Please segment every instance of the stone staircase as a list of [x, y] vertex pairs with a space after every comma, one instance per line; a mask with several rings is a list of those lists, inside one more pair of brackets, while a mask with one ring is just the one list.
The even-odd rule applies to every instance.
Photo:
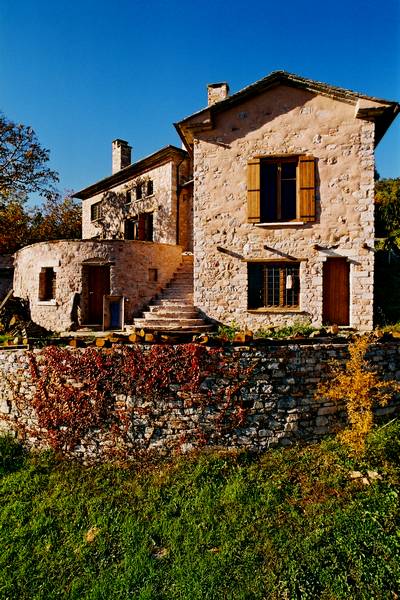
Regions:
[[182, 257], [183, 262], [174, 276], [157, 300], [144, 311], [142, 317], [134, 320], [134, 324], [135, 328], [140, 329], [158, 331], [186, 331], [196, 333], [210, 330], [212, 328], [199, 314], [199, 312], [193, 304], [193, 256], [185, 253]]

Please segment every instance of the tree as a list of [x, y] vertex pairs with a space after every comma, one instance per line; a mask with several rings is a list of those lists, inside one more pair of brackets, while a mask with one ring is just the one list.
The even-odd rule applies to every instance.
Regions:
[[72, 197], [70, 193], [64, 196], [57, 194], [48, 197], [42, 206], [34, 208], [30, 213], [30, 243], [41, 241], [60, 239], [81, 239], [81, 206]]
[[0, 206], [0, 253], [13, 253], [22, 247], [36, 242], [59, 239], [81, 239], [81, 206], [69, 195], [63, 197], [59, 195], [48, 196], [43, 206], [27, 209], [20, 202], [12, 201]]
[[393, 244], [400, 248], [400, 178], [393, 179], [383, 179], [376, 182], [375, 187], [376, 224], [377, 231], [380, 237], [388, 237], [389, 246]]
[[7, 119], [4, 115], [0, 115], [0, 202], [2, 206], [10, 202], [24, 202], [28, 194], [34, 192], [46, 197], [54, 193], [53, 184], [58, 181], [58, 174], [46, 166], [49, 159], [49, 151], [41, 147], [35, 133], [31, 127], [15, 123]]

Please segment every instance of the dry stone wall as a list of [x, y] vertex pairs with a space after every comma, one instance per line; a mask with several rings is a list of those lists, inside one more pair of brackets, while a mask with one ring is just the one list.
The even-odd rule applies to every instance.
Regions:
[[[128, 456], [140, 452], [184, 452], [203, 445], [261, 451], [271, 446], [315, 441], [334, 430], [343, 419], [342, 408], [314, 397], [317, 384], [328, 376], [329, 362], [333, 360], [345, 361], [348, 357], [347, 345], [326, 343], [303, 346], [295, 343], [234, 346], [213, 350], [215, 363], [226, 365], [222, 370], [212, 371], [209, 360], [206, 369], [201, 371], [196, 389], [188, 390], [184, 383], [175, 381], [168, 383], [162, 395], [158, 394], [154, 385], [154, 394], [121, 393], [116, 383], [117, 377], [112, 364], [107, 363], [111, 380], [115, 376], [115, 393], [109, 400], [110, 410], [104, 426], [97, 426], [83, 436], [67, 454], [89, 461], [106, 459], [115, 456]], [[16, 432], [30, 447], [46, 447], [49, 437], [38, 426], [38, 417], [32, 405], [37, 389], [32, 364], [32, 355], [40, 370], [46, 367], [43, 351], [1, 350], [0, 355], [0, 427], [2, 431]], [[400, 380], [400, 343], [373, 344], [367, 358], [389, 378]], [[71, 389], [81, 389], [85, 382], [69, 381]], [[111, 354], [97, 348], [98, 356], [109, 361]], [[394, 404], [379, 411], [389, 413], [398, 409], [398, 405]], [[81, 350], [69, 348], [72, 357], [79, 357]], [[143, 353], [150, 353], [152, 346], [143, 347]], [[160, 372], [164, 365], [157, 364], [153, 367]], [[123, 428], [115, 429], [118, 418]]]

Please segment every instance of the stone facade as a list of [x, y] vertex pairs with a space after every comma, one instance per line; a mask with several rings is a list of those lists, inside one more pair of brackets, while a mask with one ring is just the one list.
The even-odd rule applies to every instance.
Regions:
[[[271, 76], [271, 86], [267, 78], [227, 99], [216, 103], [177, 124], [178, 130], [193, 155], [194, 193], [194, 303], [213, 320], [228, 323], [235, 321], [242, 326], [255, 330], [269, 326], [289, 324], [302, 319], [320, 327], [324, 321], [324, 263], [341, 258], [347, 273], [348, 317], [339, 325], [348, 325], [361, 330], [370, 330], [373, 326], [374, 218], [374, 150], [378, 137], [373, 111], [394, 108], [377, 101], [361, 99], [356, 95], [325, 86], [317, 93], [318, 83], [280, 73]], [[313, 162], [313, 188], [315, 195], [315, 213], [312, 218], [302, 219], [297, 206], [297, 218], [283, 219], [249, 219], [249, 166], [252, 161], [278, 161], [293, 160], [296, 165], [297, 204], [301, 186], [301, 156]], [[290, 306], [281, 298], [271, 302], [265, 299], [256, 310], [251, 310], [249, 295], [251, 261], [269, 264], [299, 264], [299, 299]], [[338, 290], [334, 287], [325, 295], [333, 302], [340, 302]], [[259, 193], [262, 174], [256, 176]], [[264, 293], [260, 283], [259, 295]]]
[[[100, 186], [100, 190], [88, 197], [86, 193], [78, 192], [77, 197], [82, 197], [82, 239], [98, 238], [103, 239], [122, 239], [126, 237], [125, 222], [132, 220], [140, 214], [152, 214], [153, 241], [157, 243], [176, 244], [182, 245], [185, 250], [192, 250], [192, 199], [189, 188], [183, 193], [180, 189], [180, 184], [189, 178], [190, 162], [180, 155], [173, 155], [153, 166], [148, 166], [145, 159], [143, 166], [139, 166], [131, 176], [127, 176], [123, 182], [114, 184], [112, 177], [106, 186]], [[93, 205], [101, 204], [101, 215], [93, 214]], [[140, 200], [136, 198], [138, 186], [143, 194]], [[151, 188], [149, 192], [148, 185], [151, 181]]]
[[[16, 253], [16, 267], [14, 279], [14, 295], [29, 300], [32, 320], [51, 331], [67, 331], [77, 319], [73, 314], [74, 304], [79, 294], [79, 313], [77, 326], [88, 323], [89, 293], [87, 278], [87, 271], [92, 266], [109, 266], [109, 295], [124, 300], [124, 323], [131, 323], [133, 319], [170, 280], [181, 262], [182, 250], [181, 246], [138, 241], [116, 240], [80, 240], [76, 241], [57, 241], [38, 243], [24, 248]], [[41, 301], [39, 297], [39, 286], [41, 269], [52, 268], [55, 275], [54, 299]], [[154, 268], [157, 272], [156, 282], [153, 278]]]
[[[31, 299], [33, 319], [46, 326], [60, 330], [70, 321], [70, 293], [82, 293], [82, 310], [85, 314], [85, 276], [80, 275], [84, 263], [96, 256], [110, 262], [112, 295], [123, 295], [129, 303], [126, 313], [130, 319], [159, 289], [178, 262], [177, 255], [181, 250], [194, 253], [194, 304], [209, 319], [254, 330], [305, 321], [317, 326], [335, 324], [367, 331], [373, 329], [374, 243], [374, 149], [399, 111], [398, 103], [377, 99], [278, 71], [229, 97], [228, 83], [208, 85], [208, 107], [175, 124], [186, 150], [170, 145], [130, 165], [131, 147], [123, 140], [113, 141], [113, 174], [75, 194], [83, 203], [83, 240], [98, 240], [94, 253], [89, 245], [72, 242], [70, 246], [42, 244], [16, 254], [15, 294]], [[47, 305], [38, 305], [37, 275], [45, 260], [42, 285], [50, 285], [56, 271], [58, 296]], [[142, 292], [146, 276], [136, 268], [136, 258], [149, 269], [152, 263], [162, 278]], [[110, 259], [110, 240], [141, 240], [118, 247], [117, 257]], [[170, 265], [162, 267], [161, 261], [172, 256]], [[114, 286], [117, 271], [121, 277]]]
[[[343, 418], [342, 408], [314, 396], [317, 384], [328, 376], [330, 360], [343, 362], [348, 358], [347, 345], [317, 344], [305, 347], [295, 343], [267, 344], [223, 348], [216, 357], [217, 362], [225, 361], [229, 369], [224, 376], [201, 372], [198, 391], [185, 392], [185, 384], [172, 383], [164, 394], [145, 398], [139, 396], [116, 393], [111, 402], [112, 415], [109, 423], [91, 430], [71, 451], [69, 455], [87, 460], [101, 460], [121, 451], [129, 456], [138, 452], [149, 451], [163, 452], [184, 451], [203, 445], [262, 451], [273, 445], [290, 445], [297, 442], [312, 442], [335, 430]], [[23, 350], [12, 351], [3, 349], [0, 354], [0, 430], [17, 433], [29, 447], [46, 447], [46, 435], [40, 435], [36, 413], [32, 406], [36, 385], [32, 378], [28, 352]], [[367, 356], [375, 369], [381, 369], [387, 378], [400, 380], [400, 344], [393, 342], [371, 346]], [[128, 424], [124, 420], [124, 436], [113, 436], [113, 426], [118, 420], [118, 414], [129, 414]], [[229, 385], [236, 389], [227, 412], [225, 400], [215, 400]], [[393, 414], [400, 406], [394, 402], [384, 409], [379, 409], [379, 414]], [[40, 361], [41, 350], [33, 350], [40, 369], [44, 363]], [[71, 380], [70, 385], [80, 389], [82, 382]], [[243, 378], [243, 374], [250, 366], [251, 372], [248, 378]], [[68, 348], [72, 354], [81, 353], [79, 349]], [[144, 347], [143, 352], [151, 352], [151, 347]], [[108, 352], [98, 349], [99, 353]]]

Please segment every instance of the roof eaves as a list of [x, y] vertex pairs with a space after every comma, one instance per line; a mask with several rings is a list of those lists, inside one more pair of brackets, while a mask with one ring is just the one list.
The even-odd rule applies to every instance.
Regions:
[[73, 197], [84, 200], [108, 188], [121, 184], [144, 171], [164, 163], [174, 155], [178, 154], [182, 157], [187, 157], [187, 151], [172, 145], [167, 145], [159, 150], [124, 168], [75, 193]]

